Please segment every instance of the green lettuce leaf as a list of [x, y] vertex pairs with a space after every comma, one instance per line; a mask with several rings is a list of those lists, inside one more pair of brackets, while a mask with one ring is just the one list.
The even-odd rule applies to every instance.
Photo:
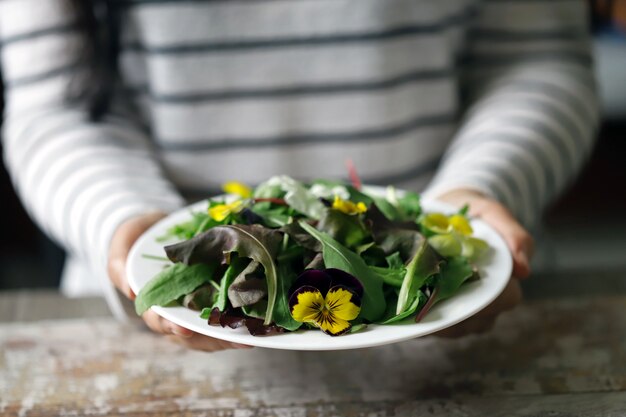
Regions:
[[137, 314], [141, 315], [153, 306], [164, 306], [176, 300], [180, 297], [190, 293], [203, 284], [207, 283], [212, 279], [217, 265], [198, 264], [190, 266], [183, 264], [176, 264], [167, 267], [146, 284], [140, 291], [135, 300], [135, 309]]
[[221, 312], [225, 311], [228, 305], [228, 289], [232, 283], [241, 272], [245, 270], [249, 263], [253, 261], [249, 260], [251, 259], [238, 257], [235, 253], [230, 256], [230, 263], [223, 276], [220, 282], [220, 286], [216, 302], [213, 306], [218, 308]]
[[324, 232], [350, 249], [356, 248], [359, 244], [364, 242], [370, 235], [368, 231], [358, 215], [350, 215], [334, 209], [325, 208], [319, 220], [317, 229]]
[[415, 315], [417, 311], [420, 307], [425, 305], [428, 299], [428, 298], [420, 289], [417, 295], [407, 310], [402, 313], [395, 315], [381, 323], [384, 324], [389, 324], [397, 322], [409, 317]]
[[439, 276], [436, 282], [436, 286], [438, 290], [436, 301], [441, 301], [454, 295], [459, 289], [463, 283], [474, 275], [474, 272], [472, 267], [466, 259], [462, 257], [450, 258], [447, 263], [442, 268]]
[[383, 278], [369, 267], [357, 254], [351, 251], [329, 236], [325, 233], [317, 230], [305, 222], [300, 220], [300, 226], [322, 243], [324, 263], [326, 268], [336, 268], [348, 272], [360, 280], [364, 287], [364, 294], [362, 299], [361, 316], [370, 321], [374, 321], [380, 318], [385, 312], [386, 302], [382, 290], [383, 282]]
[[439, 273], [442, 259], [440, 257], [424, 239], [412, 259], [407, 266], [407, 270], [398, 297], [398, 301], [396, 309], [396, 314], [400, 314], [408, 310], [413, 302], [418, 293], [417, 293], [429, 277], [435, 274]]
[[278, 281], [276, 303], [274, 307], [274, 323], [279, 326], [288, 330], [292, 331], [296, 330], [302, 326], [302, 323], [295, 321], [291, 315], [289, 304], [289, 291], [293, 283], [297, 277], [295, 272], [291, 269], [287, 263], [279, 263], [278, 268]]
[[282, 240], [282, 233], [259, 225], [226, 225], [215, 227], [187, 241], [164, 247], [168, 258], [174, 262], [181, 262], [187, 265], [204, 264], [211, 265], [224, 263], [229, 255], [234, 252], [241, 257], [250, 258], [260, 263], [264, 268], [267, 286], [268, 306], [264, 323], [268, 325], [272, 322], [273, 308], [276, 298], [277, 273], [274, 261]]

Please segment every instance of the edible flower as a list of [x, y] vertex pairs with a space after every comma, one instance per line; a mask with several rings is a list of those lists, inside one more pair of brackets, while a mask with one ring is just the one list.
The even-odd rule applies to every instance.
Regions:
[[245, 199], [249, 199], [252, 195], [252, 189], [246, 185], [242, 183], [234, 181], [224, 183], [222, 187], [224, 193], [238, 195], [236, 196], [242, 197], [229, 203], [218, 204], [214, 205], [208, 209], [208, 214], [214, 221], [221, 222], [225, 220], [230, 214], [240, 212], [244, 207], [246, 202]]
[[467, 236], [472, 234], [473, 230], [466, 217], [460, 214], [455, 214], [450, 216], [440, 213], [431, 213], [424, 216], [421, 223], [425, 227], [435, 233], [440, 234], [454, 232]]
[[220, 222], [224, 220], [232, 213], [237, 213], [242, 210], [244, 206], [244, 202], [241, 200], [236, 200], [230, 203], [218, 204], [208, 209], [208, 213], [211, 218], [216, 221]]
[[480, 239], [470, 236], [473, 234], [473, 230], [466, 216], [462, 214], [455, 214], [450, 216], [440, 213], [431, 213], [424, 216], [420, 222], [423, 228], [432, 235], [428, 240], [432, 247], [442, 255], [448, 257], [458, 256], [460, 255], [473, 260], [480, 256], [488, 247], [487, 243]]
[[322, 270], [312, 269], [304, 271], [295, 281], [289, 300], [290, 311], [293, 319], [299, 322], [312, 324], [331, 336], [336, 336], [347, 332], [351, 327], [351, 321], [357, 318], [361, 309], [361, 300], [363, 293], [363, 287], [359, 280], [347, 272], [338, 269], [331, 268]]
[[234, 194], [239, 196], [245, 199], [252, 197], [252, 189], [246, 185], [242, 183], [234, 181], [224, 183], [222, 187], [223, 191], [229, 194]]
[[363, 213], [367, 211], [367, 206], [362, 202], [355, 203], [351, 201], [342, 199], [336, 194], [332, 206], [333, 209], [340, 211], [346, 214], [358, 214]]

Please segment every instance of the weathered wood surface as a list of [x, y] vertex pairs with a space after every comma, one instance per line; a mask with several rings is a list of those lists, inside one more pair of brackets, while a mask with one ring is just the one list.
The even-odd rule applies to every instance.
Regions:
[[57, 291], [49, 290], [13, 290], [0, 292], [0, 322], [10, 322], [14, 321], [27, 322], [45, 320], [77, 318], [110, 317], [111, 314], [104, 299], [100, 297], [68, 298], [62, 297]]
[[209, 354], [187, 351], [162, 338], [107, 318], [0, 324], [0, 415], [15, 416], [91, 415], [154, 416], [379, 416], [609, 416], [626, 415], [626, 295], [534, 300], [501, 317], [495, 329], [488, 334], [451, 340], [428, 337], [389, 346], [353, 351], [325, 352], [290, 352], [260, 349], [232, 351]]

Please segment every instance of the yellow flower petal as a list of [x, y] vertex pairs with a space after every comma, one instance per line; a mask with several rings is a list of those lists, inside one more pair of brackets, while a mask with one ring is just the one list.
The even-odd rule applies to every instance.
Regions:
[[457, 214], [450, 217], [449, 219], [449, 223], [452, 229], [458, 233], [468, 236], [472, 234], [473, 230], [468, 220], [465, 216]]
[[351, 201], [342, 199], [336, 195], [333, 203], [332, 208], [347, 214], [358, 214], [363, 213], [367, 211], [367, 207], [362, 201], [356, 204]]
[[449, 221], [447, 216], [441, 213], [430, 213], [425, 215], [422, 221], [423, 226], [432, 231], [438, 233], [447, 233], [449, 226]]
[[353, 302], [353, 293], [341, 287], [335, 287], [328, 292], [325, 298], [327, 308], [335, 318], [348, 321], [353, 320], [357, 317], [361, 309], [361, 307]]
[[243, 198], [250, 198], [252, 194], [252, 189], [245, 184], [238, 182], [232, 181], [224, 184], [222, 187], [225, 193], [238, 195]]
[[226, 204], [220, 204], [209, 208], [208, 213], [210, 217], [214, 220], [219, 222], [224, 220], [230, 213], [231, 212], [229, 208]]
[[320, 312], [317, 322], [315, 324], [322, 330], [328, 334], [333, 335], [338, 335], [343, 333], [347, 331], [351, 326], [349, 322], [345, 320], [339, 318], [334, 315], [332, 311], [325, 310], [325, 311]]
[[303, 291], [297, 295], [297, 302], [291, 309], [291, 314], [294, 319], [299, 322], [304, 322], [315, 323], [319, 314], [320, 314], [323, 309], [324, 303], [324, 299], [318, 290], [313, 290], [309, 291]]
[[233, 202], [228, 204], [220, 204], [209, 208], [208, 213], [211, 218], [216, 221], [220, 222], [224, 220], [230, 214], [239, 212], [243, 207], [243, 201], [237, 200]]

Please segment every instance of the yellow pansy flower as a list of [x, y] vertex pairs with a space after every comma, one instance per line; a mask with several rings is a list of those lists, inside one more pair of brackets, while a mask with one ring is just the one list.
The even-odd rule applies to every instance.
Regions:
[[462, 235], [468, 236], [472, 234], [473, 230], [467, 218], [460, 214], [455, 214], [450, 216], [440, 213], [429, 213], [423, 217], [421, 222], [424, 227], [435, 233], [441, 234], [442, 233], [448, 233], [453, 231]]
[[343, 271], [331, 268], [324, 270], [307, 270], [299, 276], [294, 285], [295, 289], [289, 299], [289, 307], [293, 319], [299, 322], [312, 324], [333, 337], [347, 332], [351, 327], [351, 321], [357, 318], [361, 309], [361, 297], [363, 293], [363, 288], [360, 282], [353, 276]]
[[208, 211], [209, 216], [214, 220], [220, 222], [224, 220], [232, 213], [237, 213], [243, 209], [244, 204], [242, 200], [237, 200], [231, 203], [219, 204], [209, 208]]
[[223, 184], [222, 188], [225, 193], [237, 195], [245, 199], [252, 197], [252, 189], [246, 185], [242, 183], [234, 181], [231, 181]]
[[336, 194], [332, 206], [333, 209], [337, 210], [350, 215], [363, 213], [367, 211], [367, 206], [362, 202], [355, 203], [351, 201], [342, 199]]
[[455, 214], [450, 216], [440, 213], [429, 213], [420, 220], [422, 226], [435, 235], [428, 238], [428, 242], [437, 252], [446, 257], [463, 256], [472, 260], [477, 258], [485, 252], [488, 248], [487, 243], [478, 238], [472, 237], [473, 230], [466, 216], [459, 214]]

